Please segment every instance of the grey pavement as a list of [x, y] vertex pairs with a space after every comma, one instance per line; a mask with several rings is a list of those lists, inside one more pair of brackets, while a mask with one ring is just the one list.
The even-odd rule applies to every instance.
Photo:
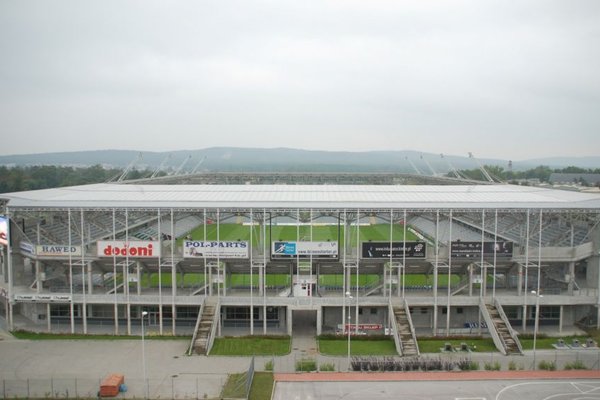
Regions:
[[[50, 340], [34, 341], [14, 339], [11, 335], [0, 329], [0, 376], [3, 386], [0, 394], [3, 398], [26, 397], [95, 397], [101, 379], [111, 373], [122, 373], [128, 390], [119, 397], [143, 398], [146, 390], [151, 398], [185, 398], [190, 399], [218, 397], [228, 374], [248, 371], [250, 357], [185, 356], [189, 344], [188, 340], [145, 340], [145, 351], [147, 386], [144, 382], [141, 340]], [[563, 369], [566, 363], [581, 361], [590, 369], [600, 370], [600, 352], [597, 348], [576, 350], [538, 350], [534, 356], [532, 351], [527, 351], [526, 355], [505, 357], [497, 353], [461, 353], [424, 355], [428, 357], [469, 358], [479, 363], [482, 370], [486, 364], [500, 363], [502, 370], [507, 370], [511, 362], [519, 369], [531, 369], [542, 360], [555, 362], [558, 369]], [[275, 372], [295, 372], [295, 362], [302, 358], [314, 358], [318, 365], [333, 364], [337, 371], [348, 371], [347, 357], [329, 357], [318, 354], [313, 325], [301, 324], [293, 330], [292, 351], [289, 355], [273, 357], [256, 357], [255, 370], [264, 370], [267, 361], [273, 361]]]
[[594, 380], [525, 381], [521, 380], [463, 381], [437, 381], [433, 385], [431, 381], [339, 382], [283, 382], [277, 383], [274, 393], [273, 400], [335, 400], [339, 399], [352, 400], [394, 400], [398, 399], [409, 400], [506, 400], [565, 400], [600, 400], [600, 379]]

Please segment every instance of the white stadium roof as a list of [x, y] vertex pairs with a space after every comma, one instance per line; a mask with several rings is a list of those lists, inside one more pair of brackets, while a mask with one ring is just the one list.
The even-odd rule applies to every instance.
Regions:
[[89, 185], [2, 194], [0, 199], [5, 199], [9, 208], [37, 208], [42, 209], [65, 208], [186, 208], [268, 208], [272, 209], [295, 208], [334, 209], [524, 209], [577, 209], [600, 210], [600, 195], [512, 185], [442, 185], [221, 185], [172, 185], [95, 184]]

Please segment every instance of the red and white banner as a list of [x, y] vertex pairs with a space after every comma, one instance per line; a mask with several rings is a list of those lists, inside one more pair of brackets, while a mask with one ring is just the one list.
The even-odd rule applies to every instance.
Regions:
[[97, 252], [97, 257], [121, 257], [144, 258], [157, 258], [161, 256], [160, 241], [98, 241]]
[[0, 245], [8, 245], [8, 236], [9, 232], [8, 225], [9, 225], [8, 220], [9, 219], [4, 216], [0, 216]]

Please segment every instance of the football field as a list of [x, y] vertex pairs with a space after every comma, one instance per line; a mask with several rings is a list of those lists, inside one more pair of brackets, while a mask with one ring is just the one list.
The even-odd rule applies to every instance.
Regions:
[[[290, 225], [276, 225], [266, 226], [266, 229], [259, 225], [227, 224], [211, 224], [205, 226], [199, 226], [190, 233], [192, 240], [249, 241], [252, 235], [252, 246], [260, 246], [260, 238], [266, 233], [267, 242], [280, 241], [337, 241], [343, 244], [345, 232], [343, 226], [333, 225], [315, 225], [311, 226], [303, 225], [298, 226]], [[358, 243], [365, 241], [390, 241], [402, 241], [404, 237], [404, 226], [399, 224], [392, 225], [386, 224], [375, 224], [356, 227], [349, 227], [348, 232], [348, 242], [350, 246], [357, 247]], [[406, 230], [406, 241], [417, 241], [418, 239], [413, 233]], [[180, 245], [183, 239], [179, 239], [178, 244]]]

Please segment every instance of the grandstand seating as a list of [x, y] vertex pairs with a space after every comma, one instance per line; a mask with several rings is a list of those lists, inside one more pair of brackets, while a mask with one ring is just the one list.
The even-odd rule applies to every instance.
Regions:
[[[474, 230], [462, 224], [458, 224], [455, 220], [452, 224], [452, 233], [450, 230], [450, 222], [446, 219], [440, 219], [438, 228], [439, 236], [439, 241], [442, 243], [447, 243], [450, 239], [453, 240], [459, 239], [465, 241], [476, 241], [481, 239], [481, 234]], [[436, 221], [424, 216], [412, 216], [408, 218], [408, 223], [416, 229], [427, 236], [432, 237], [436, 237]], [[450, 238], [450, 232], [453, 235]]]

